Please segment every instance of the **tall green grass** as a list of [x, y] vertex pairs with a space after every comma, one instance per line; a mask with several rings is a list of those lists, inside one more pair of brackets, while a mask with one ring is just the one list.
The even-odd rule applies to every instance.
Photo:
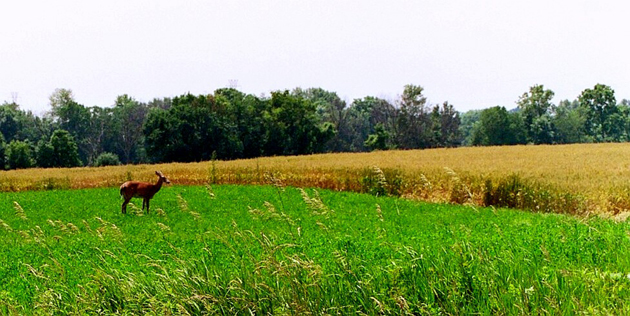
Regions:
[[166, 186], [154, 197], [149, 215], [130, 205], [127, 215], [121, 215], [117, 189], [7, 193], [0, 194], [0, 314], [323, 314], [627, 314], [630, 310], [630, 243], [627, 224], [592, 218], [582, 218], [499, 209], [427, 204], [400, 199], [359, 194], [285, 188], [277, 178], [274, 186]]

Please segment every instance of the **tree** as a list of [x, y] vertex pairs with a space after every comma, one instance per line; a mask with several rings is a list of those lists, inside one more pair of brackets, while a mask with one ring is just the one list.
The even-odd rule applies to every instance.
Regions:
[[570, 143], [590, 142], [590, 141], [586, 131], [587, 109], [580, 106], [579, 102], [577, 100], [571, 101], [567, 100], [563, 100], [554, 108], [554, 112], [552, 118], [555, 131], [555, 136], [556, 142], [565, 144]]
[[172, 101], [174, 101], [170, 98], [166, 97], [167, 98], [155, 98], [151, 101], [148, 102], [147, 107], [150, 108], [159, 108], [165, 110], [169, 110], [172, 106]]
[[53, 115], [56, 115], [56, 111], [61, 107], [66, 106], [71, 103], [75, 102], [74, 97], [72, 90], [68, 89], [58, 88], [50, 95], [49, 100], [50, 105], [52, 109]]
[[392, 140], [392, 136], [394, 132], [394, 119], [396, 115], [396, 110], [393, 105], [384, 99], [369, 96], [361, 99], [355, 99], [347, 112], [348, 123], [345, 128], [338, 128], [340, 136], [348, 146], [348, 150], [353, 151], [364, 151], [370, 149], [365, 143], [371, 135], [376, 135], [376, 126], [380, 124], [384, 132], [388, 134], [386, 147], [389, 148], [393, 147]]
[[115, 142], [117, 151], [121, 153], [121, 157], [124, 163], [130, 163], [134, 161], [141, 161], [143, 157], [141, 157], [140, 150], [143, 146], [144, 141], [143, 128], [148, 112], [148, 108], [134, 99], [125, 94], [117, 97], [113, 111], [113, 119], [116, 131], [115, 136], [116, 140]]
[[390, 137], [390, 134], [386, 130], [382, 123], [380, 123], [375, 126], [374, 133], [369, 135], [365, 142], [365, 146], [371, 150], [384, 150], [388, 149], [388, 145]]
[[35, 116], [32, 112], [20, 110], [18, 105], [14, 103], [10, 104], [6, 103], [0, 106], [0, 134], [3, 134], [6, 142], [9, 142], [13, 140], [26, 140], [37, 141], [43, 137], [47, 138], [50, 136], [52, 124], [50, 120], [46, 118], [42, 118]]
[[174, 128], [179, 128], [180, 124], [171, 112], [157, 108], [152, 108], [150, 111], [143, 129], [143, 133], [145, 137], [145, 148], [151, 162], [185, 161], [177, 156], [177, 152], [184, 149]]
[[461, 136], [462, 140], [462, 144], [466, 146], [472, 145], [473, 143], [472, 139], [473, 131], [478, 124], [482, 110], [471, 110], [462, 114], [460, 123], [459, 132]]
[[327, 91], [321, 88], [311, 88], [304, 90], [297, 88], [292, 91], [293, 96], [305, 99], [313, 103], [320, 121], [330, 123], [334, 130], [334, 135], [325, 145], [324, 151], [331, 152], [341, 152], [349, 150], [348, 145], [342, 134], [337, 131], [342, 130], [347, 130], [349, 117], [346, 108], [347, 103], [339, 97], [336, 92]]
[[405, 86], [403, 93], [399, 101], [399, 108], [395, 130], [396, 145], [401, 148], [406, 149], [425, 148], [430, 146], [431, 132], [431, 121], [426, 107], [427, 99], [423, 95], [424, 87], [409, 84]]
[[549, 114], [545, 114], [534, 118], [528, 129], [527, 126], [525, 129], [530, 138], [529, 139], [535, 144], [551, 144], [555, 142], [555, 127], [553, 124], [553, 120]]
[[88, 131], [84, 136], [84, 149], [86, 153], [87, 160], [86, 161], [87, 165], [94, 165], [97, 157], [103, 152], [107, 142], [112, 136], [116, 138], [113, 142], [116, 146], [120, 144], [118, 137], [121, 133], [117, 130], [113, 130], [113, 126], [115, 121], [112, 114], [113, 110], [109, 108], [103, 108], [95, 106], [88, 108], [89, 114]]
[[54, 131], [53, 134], [48, 142], [41, 142], [38, 144], [37, 157], [37, 162], [40, 167], [76, 167], [82, 165], [78, 152], [78, 148], [73, 138], [68, 131], [59, 129]]
[[522, 119], [518, 113], [510, 113], [503, 107], [498, 106], [486, 109], [481, 112], [479, 122], [475, 126], [472, 132], [472, 145], [478, 145], [489, 146], [496, 145], [512, 145], [525, 143], [525, 133]]
[[605, 141], [614, 140], [613, 127], [608, 119], [614, 114], [617, 113], [617, 107], [613, 89], [608, 86], [600, 84], [596, 84], [593, 89], [585, 89], [578, 98], [581, 107], [587, 110], [586, 125], [587, 133], [595, 137], [597, 141]]
[[35, 157], [36, 155], [36, 162], [39, 167], [46, 168], [51, 168], [55, 166], [55, 152], [54, 148], [49, 141], [40, 140], [37, 145], [36, 152]]
[[444, 102], [441, 108], [439, 105], [435, 105], [431, 114], [432, 128], [432, 147], [453, 147], [461, 144], [461, 138], [459, 130], [460, 120], [459, 114], [449, 102]]
[[152, 161], [176, 161], [183, 162], [209, 160], [215, 155], [221, 159], [229, 159], [240, 156], [243, 151], [243, 147], [238, 135], [238, 130], [233, 120], [229, 118], [228, 104], [222, 100], [211, 95], [205, 95], [195, 96], [188, 94], [173, 99], [173, 106], [167, 110], [156, 108], [151, 109], [144, 126], [145, 144], [146, 150]]
[[7, 146], [4, 138], [1, 132], [0, 135], [0, 170], [5, 170], [6, 168], [6, 146]]
[[265, 127], [263, 115], [269, 103], [251, 94], [246, 94], [232, 88], [224, 88], [215, 91], [214, 96], [217, 102], [223, 105], [225, 111], [224, 115], [235, 127], [237, 132], [236, 136], [242, 146], [242, 151], [234, 153], [233, 158], [249, 158], [258, 157], [263, 154], [263, 147], [266, 141], [264, 138], [265, 133], [264, 128]]
[[31, 147], [29, 143], [24, 141], [12, 140], [8, 145], [6, 151], [7, 163], [9, 169], [23, 169], [32, 167], [34, 164], [34, 160], [33, 162]]
[[73, 137], [79, 149], [80, 158], [85, 162], [90, 162], [93, 157], [91, 157], [91, 145], [89, 136], [93, 130], [93, 126], [90, 125], [92, 116], [89, 109], [75, 101], [71, 90], [65, 89], [57, 89], [49, 98], [52, 109], [52, 117], [59, 126], [59, 128], [68, 131]]
[[324, 145], [330, 138], [334, 136], [334, 129], [330, 124], [326, 124], [317, 118], [316, 112], [316, 108], [313, 103], [305, 99], [291, 95], [288, 91], [278, 91], [272, 92], [272, 96], [269, 102], [269, 106], [263, 115], [264, 115], [266, 127], [266, 133], [265, 137], [266, 143], [264, 150], [265, 155], [296, 155], [317, 153], [323, 151]]
[[16, 138], [21, 128], [18, 117], [17, 108], [14, 104], [8, 104], [4, 103], [0, 108], [0, 132], [4, 137], [5, 140], [9, 142]]
[[62, 130], [56, 130], [51, 137], [50, 142], [51, 146], [54, 148], [55, 162], [55, 167], [76, 167], [82, 165], [80, 158], [79, 160], [78, 148], [72, 136], [68, 131]]
[[548, 143], [552, 143], [554, 138], [554, 130], [550, 114], [553, 107], [551, 100], [554, 96], [554, 92], [548, 89], [544, 89], [544, 85], [535, 85], [530, 88], [529, 92], [524, 93], [517, 102], [518, 108], [521, 112], [528, 141], [537, 144]]
[[630, 141], [630, 101], [623, 99], [617, 106], [618, 110], [618, 114], [620, 117], [618, 124], [618, 128], [620, 129], [623, 136], [623, 141]]

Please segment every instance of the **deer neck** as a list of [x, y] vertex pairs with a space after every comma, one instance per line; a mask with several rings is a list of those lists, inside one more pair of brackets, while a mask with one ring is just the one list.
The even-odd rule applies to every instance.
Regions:
[[154, 193], [159, 191], [163, 183], [163, 178], [159, 178], [157, 182], [154, 187], [155, 192]]

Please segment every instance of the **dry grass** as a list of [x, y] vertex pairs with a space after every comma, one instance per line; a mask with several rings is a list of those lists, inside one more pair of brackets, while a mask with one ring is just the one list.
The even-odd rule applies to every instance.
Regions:
[[[472, 193], [474, 204], [481, 204], [485, 181], [490, 180], [496, 183], [512, 175], [560, 194], [565, 193], [582, 196], [586, 199], [588, 211], [607, 211], [617, 214], [626, 212], [630, 206], [630, 144], [580, 144], [576, 145], [485, 147], [337, 154], [325, 154], [305, 156], [273, 157], [231, 161], [215, 161], [195, 163], [179, 163], [152, 165], [133, 165], [112, 167], [61, 169], [34, 169], [0, 172], [0, 191], [37, 190], [59, 188], [72, 188], [115, 187], [127, 180], [156, 181], [154, 170], [162, 170], [175, 184], [204, 184], [208, 183], [235, 184], [268, 184], [278, 180], [286, 185], [302, 187], [318, 187], [335, 190], [366, 191], [362, 180], [376, 167], [384, 171], [386, 177], [400, 177], [398, 193], [404, 196], [432, 201], [451, 201], [454, 182], [461, 182]], [[459, 178], [454, 181], [453, 174]]]

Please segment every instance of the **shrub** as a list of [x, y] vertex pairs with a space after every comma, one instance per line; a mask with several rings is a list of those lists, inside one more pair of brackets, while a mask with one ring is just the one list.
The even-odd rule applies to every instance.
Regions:
[[6, 156], [9, 169], [21, 169], [33, 167], [34, 163], [32, 156], [32, 152], [29, 143], [21, 141], [13, 140], [8, 145], [6, 151], [7, 151]]
[[120, 165], [121, 163], [118, 156], [116, 154], [108, 152], [104, 152], [97, 157], [94, 164], [97, 167], [103, 166], [107, 166]]

